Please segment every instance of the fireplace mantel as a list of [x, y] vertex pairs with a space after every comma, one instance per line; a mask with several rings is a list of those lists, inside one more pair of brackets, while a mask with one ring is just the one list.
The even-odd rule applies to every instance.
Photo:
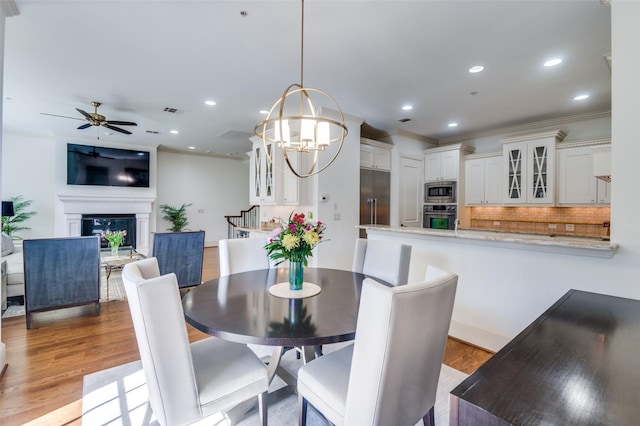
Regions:
[[147, 197], [138, 197], [99, 195], [67, 195], [61, 194], [57, 197], [63, 205], [63, 214], [67, 236], [81, 236], [81, 220], [83, 214], [135, 214], [136, 218], [136, 249], [144, 254], [148, 252], [150, 237], [150, 216], [155, 198]]

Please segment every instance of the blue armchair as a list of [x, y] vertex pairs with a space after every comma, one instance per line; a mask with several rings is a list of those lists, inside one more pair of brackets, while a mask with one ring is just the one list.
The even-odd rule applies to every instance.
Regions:
[[95, 315], [99, 315], [100, 307], [99, 303], [100, 293], [100, 238], [96, 236], [24, 240], [23, 245], [25, 291], [25, 308], [27, 329], [31, 329], [31, 313], [91, 303], [95, 304]]
[[188, 287], [201, 284], [202, 280], [202, 273], [205, 231], [194, 231], [190, 232], [185, 232], [153, 233], [151, 238], [150, 257], [155, 257], [158, 261], [161, 275], [165, 275], [171, 273], [175, 273], [177, 277], [179, 287]]

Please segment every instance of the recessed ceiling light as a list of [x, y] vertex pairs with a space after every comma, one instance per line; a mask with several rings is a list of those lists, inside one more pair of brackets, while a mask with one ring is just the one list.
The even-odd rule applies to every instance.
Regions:
[[448, 124], [448, 127], [457, 127], [458, 125], [458, 123], [454, 122], [452, 122]]
[[188, 149], [193, 150], [195, 150], [195, 147], [193, 146], [189, 146]]
[[589, 98], [589, 95], [585, 94], [581, 94], [583, 95], [579, 95], [575, 97], [574, 96], [574, 100], [578, 100], [577, 101], [581, 100], [585, 100], [585, 99]]
[[211, 106], [215, 106], [216, 104], [216, 102], [212, 100], [207, 100], [206, 99], [205, 104]]
[[470, 73], [476, 73], [480, 72], [484, 70], [484, 67], [479, 65], [478, 66], [474, 66], [471, 68], [469, 70]]
[[560, 64], [562, 61], [563, 60], [559, 58], [555, 58], [553, 59], [547, 60], [544, 64], [545, 67], [551, 67]]
[[260, 110], [260, 114], [264, 115], [268, 114], [268, 111], [266, 110]]
[[414, 108], [410, 105], [404, 105], [403, 107], [402, 105], [402, 110], [407, 111], [411, 110]]
[[179, 131], [177, 130], [170, 130], [170, 133], [173, 134], [179, 134]]

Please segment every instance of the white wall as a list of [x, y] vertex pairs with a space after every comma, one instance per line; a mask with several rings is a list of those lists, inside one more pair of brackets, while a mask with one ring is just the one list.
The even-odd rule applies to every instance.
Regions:
[[[345, 117], [345, 122], [349, 131], [340, 154], [333, 164], [325, 171], [317, 175], [315, 195], [317, 195], [314, 206], [317, 215], [314, 219], [326, 223], [325, 241], [317, 246], [317, 262], [321, 267], [351, 270], [355, 241], [358, 236], [359, 212], [359, 187], [360, 128], [362, 121]], [[323, 195], [328, 196], [328, 201], [324, 202], [320, 201]], [[335, 219], [335, 215], [339, 215], [340, 219]]]
[[158, 184], [156, 208], [157, 216], [157, 232], [165, 231], [170, 224], [162, 219], [162, 214], [158, 207], [164, 203], [178, 208], [184, 203], [193, 203], [187, 210], [189, 223], [186, 228], [193, 230], [205, 230], [205, 246], [217, 245], [219, 240], [227, 238], [227, 224], [224, 215], [236, 215], [249, 208], [249, 176], [248, 161], [235, 160], [158, 151]]
[[4, 141], [2, 147], [2, 196], [4, 200], [20, 195], [26, 200], [34, 201], [26, 211], [36, 211], [38, 213], [27, 221], [23, 222], [23, 226], [31, 228], [30, 230], [17, 232], [16, 235], [22, 238], [43, 238], [55, 236], [55, 228], [56, 160], [56, 141], [52, 138], [41, 138], [10, 134], [3, 134]]

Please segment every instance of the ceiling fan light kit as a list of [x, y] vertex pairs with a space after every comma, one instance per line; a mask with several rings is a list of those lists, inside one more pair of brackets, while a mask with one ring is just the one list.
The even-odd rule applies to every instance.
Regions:
[[[254, 133], [262, 139], [268, 161], [276, 165], [267, 146], [268, 142], [275, 143], [281, 150], [285, 163], [294, 175], [301, 178], [309, 177], [319, 173], [331, 165], [339, 154], [348, 131], [344, 123], [344, 116], [342, 110], [334, 99], [323, 90], [303, 86], [304, 40], [304, 0], [302, 0], [300, 83], [290, 85], [268, 111], [266, 118], [255, 126]], [[319, 109], [313, 105], [312, 94], [324, 98], [325, 103], [328, 99], [330, 107], [338, 112], [338, 116], [336, 120], [318, 115]], [[292, 164], [288, 156], [289, 153], [298, 153], [310, 155], [310, 161], [298, 161], [302, 170]], [[322, 152], [326, 152], [333, 143], [334, 152], [325, 163], [321, 164], [319, 160]], [[286, 106], [286, 101], [291, 95], [295, 101]], [[291, 108], [292, 103], [297, 105]]]

